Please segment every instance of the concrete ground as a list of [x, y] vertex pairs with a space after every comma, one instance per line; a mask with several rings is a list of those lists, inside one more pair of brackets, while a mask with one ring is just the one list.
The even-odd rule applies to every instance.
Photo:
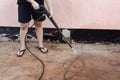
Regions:
[[[71, 49], [72, 48], [69, 48], [67, 44], [56, 43], [46, 42], [44, 43], [45, 45], [49, 50], [48, 54], [43, 54], [36, 48], [37, 44], [38, 43], [34, 42], [28, 41], [28, 46], [31, 51], [39, 58], [44, 62], [45, 66], [45, 71], [43, 76], [41, 80], [120, 80], [120, 44], [99, 44], [101, 43], [92, 44], [74, 43], [72, 44], [74, 48], [77, 52], [77, 54], [74, 54]], [[19, 42], [13, 42], [9, 41], [11, 42], [0, 42], [0, 80], [38, 80], [40, 75], [41, 75], [43, 69], [42, 64], [27, 51], [26, 51], [24, 56], [19, 58], [17, 56], [16, 58], [16, 53], [18, 50], [19, 46]]]

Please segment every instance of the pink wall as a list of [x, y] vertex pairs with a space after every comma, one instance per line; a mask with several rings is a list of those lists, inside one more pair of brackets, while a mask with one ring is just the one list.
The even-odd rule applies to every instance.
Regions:
[[[120, 0], [80, 0], [76, 1], [73, 1], [72, 4], [72, 25], [81, 27], [82, 28], [92, 28], [97, 29], [95, 28], [102, 29], [120, 29]], [[74, 7], [79, 7], [76, 9], [74, 9]]]
[[[53, 0], [54, 13], [54, 17], [56, 21], [61, 28], [72, 28], [89, 29], [120, 29], [120, 0]], [[0, 0], [0, 26], [19, 26], [19, 23], [17, 21], [17, 9], [16, 0]], [[55, 27], [49, 22], [51, 21], [47, 20], [44, 23], [44, 28], [45, 26], [51, 28]]]
[[16, 0], [0, 0], [0, 26], [18, 26], [19, 25], [16, 19], [17, 19], [17, 13]]

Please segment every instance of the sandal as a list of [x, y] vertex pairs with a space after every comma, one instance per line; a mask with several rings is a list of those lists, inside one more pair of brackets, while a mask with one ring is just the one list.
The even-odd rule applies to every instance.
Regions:
[[39, 50], [43, 53], [48, 53], [48, 49], [43, 47], [39, 47]]
[[26, 50], [27, 49], [22, 49], [24, 50], [19, 50], [16, 55], [18, 57], [22, 57], [24, 54]]

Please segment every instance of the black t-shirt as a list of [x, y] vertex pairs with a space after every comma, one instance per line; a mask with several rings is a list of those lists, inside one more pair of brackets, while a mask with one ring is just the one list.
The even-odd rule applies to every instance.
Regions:
[[[27, 4], [25, 3], [29, 4], [30, 3], [25, 0], [17, 0], [17, 4]], [[34, 0], [37, 2], [42, 5], [44, 4], [44, 0]]]

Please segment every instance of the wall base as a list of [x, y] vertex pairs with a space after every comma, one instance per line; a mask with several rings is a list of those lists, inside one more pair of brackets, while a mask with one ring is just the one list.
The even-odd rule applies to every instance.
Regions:
[[[120, 30], [101, 30], [85, 29], [69, 29], [71, 33], [71, 40], [75, 41], [76, 42], [92, 43], [100, 42], [101, 43], [120, 43]], [[0, 41], [14, 41], [18, 39], [19, 35], [19, 29], [21, 28], [17, 27], [0, 27]], [[44, 28], [44, 40], [54, 41], [65, 42], [62, 39], [62, 37], [59, 33], [55, 28]], [[26, 36], [30, 39], [34, 38], [33, 37], [35, 38], [36, 37], [35, 35], [34, 28], [30, 29], [29, 28], [28, 36]]]

